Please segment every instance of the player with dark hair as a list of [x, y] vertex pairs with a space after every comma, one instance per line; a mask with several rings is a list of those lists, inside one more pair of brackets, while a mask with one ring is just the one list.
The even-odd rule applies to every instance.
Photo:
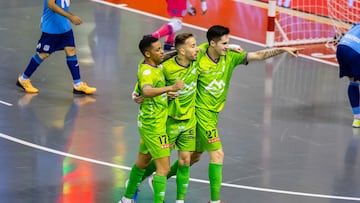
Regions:
[[166, 189], [167, 177], [170, 167], [170, 148], [169, 137], [166, 132], [166, 123], [168, 115], [168, 108], [167, 93], [172, 92], [176, 92], [183, 88], [183, 81], [177, 80], [172, 86], [165, 86], [165, 79], [162, 70], [158, 65], [163, 61], [164, 56], [164, 52], [161, 46], [161, 42], [156, 38], [149, 36], [144, 36], [139, 44], [139, 48], [144, 57], [140, 62], [138, 67], [137, 82], [138, 88], [144, 99], [140, 107], [138, 115], [138, 127], [140, 135], [139, 151], [137, 160], [131, 170], [127, 187], [124, 195], [119, 203], [133, 203], [133, 195], [137, 189], [138, 185], [141, 181], [147, 167], [153, 158], [156, 166], [156, 172], [153, 183], [154, 189], [154, 203], [163, 203]]
[[194, 163], [200, 160], [201, 154], [206, 150], [210, 157], [210, 162], [208, 168], [208, 175], [210, 182], [210, 189], [211, 199], [210, 203], [221, 203], [220, 192], [222, 180], [222, 170], [224, 158], [224, 154], [217, 127], [219, 114], [224, 107], [232, 75], [235, 68], [242, 64], [248, 64], [249, 61], [259, 60], [263, 60], [280, 54], [286, 52], [293, 56], [297, 56], [298, 51], [302, 49], [288, 47], [267, 49], [254, 52], [248, 52], [244, 51], [240, 53], [229, 51], [229, 28], [219, 25], [214, 25], [208, 29], [206, 34], [208, 42], [200, 45], [200, 49], [203, 49], [207, 54], [200, 59], [199, 64], [199, 76], [197, 84], [196, 110], [197, 126], [197, 139], [196, 152], [193, 153], [191, 162]]
[[17, 80], [16, 85], [22, 88], [27, 93], [37, 93], [40, 91], [32, 85], [29, 79], [44, 60], [50, 56], [54, 51], [65, 50], [67, 64], [72, 76], [73, 82], [73, 93], [78, 94], [92, 94], [96, 92], [96, 88], [87, 86], [87, 84], [81, 80], [80, 74], [80, 70], [76, 53], [75, 41], [72, 29], [71, 24], [79, 25], [83, 22], [79, 17], [69, 12], [70, 8], [70, 0], [44, 0], [44, 8], [41, 20], [41, 28], [42, 34], [37, 46], [36, 51], [37, 53], [33, 55], [23, 74], [20, 75]]
[[352, 126], [355, 128], [360, 128], [360, 110], [359, 105], [360, 99], [359, 92], [360, 70], [360, 27], [360, 23], [352, 27], [348, 32], [343, 35], [338, 43], [336, 54], [337, 60], [339, 64], [339, 77], [348, 77], [349, 81], [348, 88], [348, 96], [353, 115], [353, 121]]

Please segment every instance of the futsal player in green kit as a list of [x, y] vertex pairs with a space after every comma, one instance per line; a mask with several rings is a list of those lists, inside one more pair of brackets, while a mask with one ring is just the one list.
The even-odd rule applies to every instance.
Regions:
[[[198, 63], [200, 59], [205, 53], [206, 50], [199, 50], [196, 44], [195, 37], [190, 33], [183, 33], [176, 36], [175, 41], [175, 47], [177, 51], [177, 55], [162, 63], [163, 69], [168, 86], [169, 85], [173, 84], [176, 79], [180, 79], [184, 81], [184, 88], [180, 91], [176, 98], [169, 101], [169, 115], [167, 123], [167, 132], [170, 137], [171, 143], [179, 152], [178, 161], [172, 164], [168, 178], [176, 174], [177, 194], [176, 203], [184, 203], [186, 193], [190, 175], [190, 166], [191, 152], [195, 151], [195, 142], [196, 126], [195, 109], [196, 89], [199, 71], [198, 70]], [[147, 168], [143, 178], [144, 179], [151, 175], [156, 169], [154, 162], [152, 162]], [[142, 98], [135, 93], [133, 96], [134, 101], [139, 104], [142, 102]], [[239, 52], [243, 52], [241, 48], [233, 48], [232, 50]], [[150, 187], [152, 185], [152, 176], [148, 179]], [[135, 92], [137, 91], [135, 87]]]
[[[190, 165], [191, 153], [195, 151], [196, 137], [196, 127], [195, 108], [196, 90], [198, 74], [198, 67], [197, 58], [201, 56], [204, 52], [200, 52], [197, 46], [195, 37], [190, 33], [181, 33], [176, 36], [175, 41], [175, 48], [177, 51], [177, 55], [163, 62], [162, 64], [167, 85], [175, 84], [173, 83], [179, 79], [184, 81], [184, 88], [178, 92], [178, 96], [170, 100], [168, 109], [169, 113], [167, 124], [167, 132], [170, 138], [170, 143], [174, 145], [174, 149], [178, 150], [178, 163], [172, 171], [176, 171], [177, 177], [176, 176], [177, 192], [176, 203], [184, 203], [190, 176]], [[174, 174], [169, 174], [170, 176]]]
[[139, 48], [145, 59], [140, 61], [137, 74], [138, 82], [137, 82], [140, 95], [144, 96], [144, 100], [140, 107], [138, 115], [138, 126], [140, 137], [139, 151], [137, 160], [130, 172], [129, 182], [124, 195], [119, 203], [135, 203], [132, 199], [133, 195], [142, 179], [146, 168], [153, 158], [156, 166], [156, 171], [153, 184], [154, 188], [154, 203], [163, 203], [165, 195], [167, 179], [167, 175], [170, 169], [170, 146], [169, 137], [166, 132], [166, 123], [168, 116], [168, 101], [166, 93], [175, 92], [183, 88], [184, 84], [181, 80], [176, 80], [172, 86], [165, 86], [165, 79], [161, 68], [157, 66], [163, 61], [164, 53], [159, 40], [150, 36], [144, 36], [139, 44]]
[[196, 152], [192, 153], [191, 164], [200, 160], [200, 156], [205, 151], [209, 152], [210, 162], [208, 166], [208, 175], [210, 183], [210, 189], [211, 199], [210, 203], [222, 203], [220, 193], [222, 178], [222, 171], [224, 158], [224, 154], [217, 127], [219, 114], [224, 107], [233, 71], [239, 64], [248, 64], [249, 61], [259, 60], [263, 60], [280, 54], [286, 52], [296, 57], [300, 48], [288, 48], [290, 47], [266, 49], [254, 52], [248, 52], [244, 51], [240, 53], [229, 51], [229, 29], [219, 25], [210, 27], [206, 34], [208, 42], [200, 45], [200, 49], [205, 51], [206, 55], [200, 58], [199, 65], [199, 75], [197, 83], [196, 109], [197, 129], [197, 137]]
[[[181, 33], [176, 36], [175, 41], [175, 48], [177, 51], [177, 55], [166, 60], [161, 64], [166, 81], [166, 85], [170, 85], [174, 84], [176, 80], [182, 80], [184, 83], [184, 88], [175, 94], [169, 94], [169, 101], [167, 127], [167, 133], [170, 138], [170, 142], [174, 149], [178, 150], [178, 160], [173, 165], [171, 169], [172, 173], [167, 175], [170, 177], [176, 174], [177, 192], [176, 203], [184, 203], [190, 176], [190, 165], [191, 153], [195, 151], [196, 137], [196, 129], [195, 106], [197, 80], [199, 72], [198, 71], [198, 63], [197, 59], [201, 57], [205, 52], [199, 52], [194, 35], [190, 33]], [[143, 178], [144, 179], [151, 175], [157, 169], [153, 160], [147, 168]], [[134, 97], [134, 100], [138, 99], [137, 103], [141, 103], [142, 101], [140, 97]], [[149, 177], [149, 185], [152, 186], [153, 177]], [[135, 87], [135, 92], [138, 90]]]

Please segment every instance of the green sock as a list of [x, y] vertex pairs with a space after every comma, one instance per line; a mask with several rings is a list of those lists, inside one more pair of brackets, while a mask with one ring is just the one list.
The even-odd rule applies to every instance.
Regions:
[[153, 181], [154, 195], [154, 203], [163, 203], [164, 199], [165, 199], [165, 195], [166, 189], [167, 180], [166, 176], [162, 176], [155, 174]]
[[150, 164], [148, 166], [145, 170], [145, 172], [142, 178], [142, 181], [146, 179], [148, 177], [152, 175], [156, 170], [156, 165], [154, 161], [155, 160], [151, 160]]
[[220, 192], [222, 180], [222, 169], [223, 165], [221, 164], [210, 163], [209, 166], [208, 171], [209, 169], [208, 174], [210, 182], [210, 189], [211, 197], [211, 201], [216, 201], [220, 200]]
[[170, 171], [167, 176], [168, 179], [173, 176], [177, 174], [179, 163], [178, 165], [178, 160], [176, 160], [171, 166]]
[[133, 196], [135, 192], [138, 188], [138, 186], [142, 179], [143, 173], [144, 175], [145, 170], [143, 169], [138, 168], [136, 165], [134, 165], [131, 170], [130, 173], [128, 185], [125, 192], [124, 196], [127, 198], [131, 199]]
[[177, 188], [177, 199], [175, 200], [185, 200], [185, 197], [187, 192], [189, 180], [190, 174], [190, 166], [182, 165], [178, 165], [178, 170], [176, 178]]

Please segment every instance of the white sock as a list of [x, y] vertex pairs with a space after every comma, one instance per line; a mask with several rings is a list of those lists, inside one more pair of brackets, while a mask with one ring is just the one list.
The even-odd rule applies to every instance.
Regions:
[[79, 87], [80, 87], [81, 82], [76, 82], [78, 83], [74, 83], [74, 87], [78, 88]]
[[360, 114], [355, 114], [354, 117], [354, 119], [360, 119]]
[[20, 77], [20, 81], [23, 81], [27, 79], [28, 78], [24, 78], [23, 73]]
[[176, 203], [184, 203], [184, 200], [176, 200]]
[[216, 201], [210, 201], [210, 203], [220, 203], [220, 200]]

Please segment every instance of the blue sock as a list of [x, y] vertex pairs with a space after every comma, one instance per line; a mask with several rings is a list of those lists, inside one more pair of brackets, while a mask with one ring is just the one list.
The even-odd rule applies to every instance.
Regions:
[[80, 78], [80, 71], [78, 62], [77, 57], [76, 55], [72, 56], [67, 56], [66, 58], [67, 64], [72, 76], [74, 83], [75, 84], [79, 83], [81, 81]]
[[38, 55], [39, 54], [34, 54], [31, 59], [23, 74], [23, 78], [26, 79], [31, 77], [32, 75], [43, 61]]
[[360, 98], [359, 93], [359, 83], [355, 82], [350, 82], [348, 86], [348, 95], [351, 107], [354, 115], [360, 114], [359, 102]]

